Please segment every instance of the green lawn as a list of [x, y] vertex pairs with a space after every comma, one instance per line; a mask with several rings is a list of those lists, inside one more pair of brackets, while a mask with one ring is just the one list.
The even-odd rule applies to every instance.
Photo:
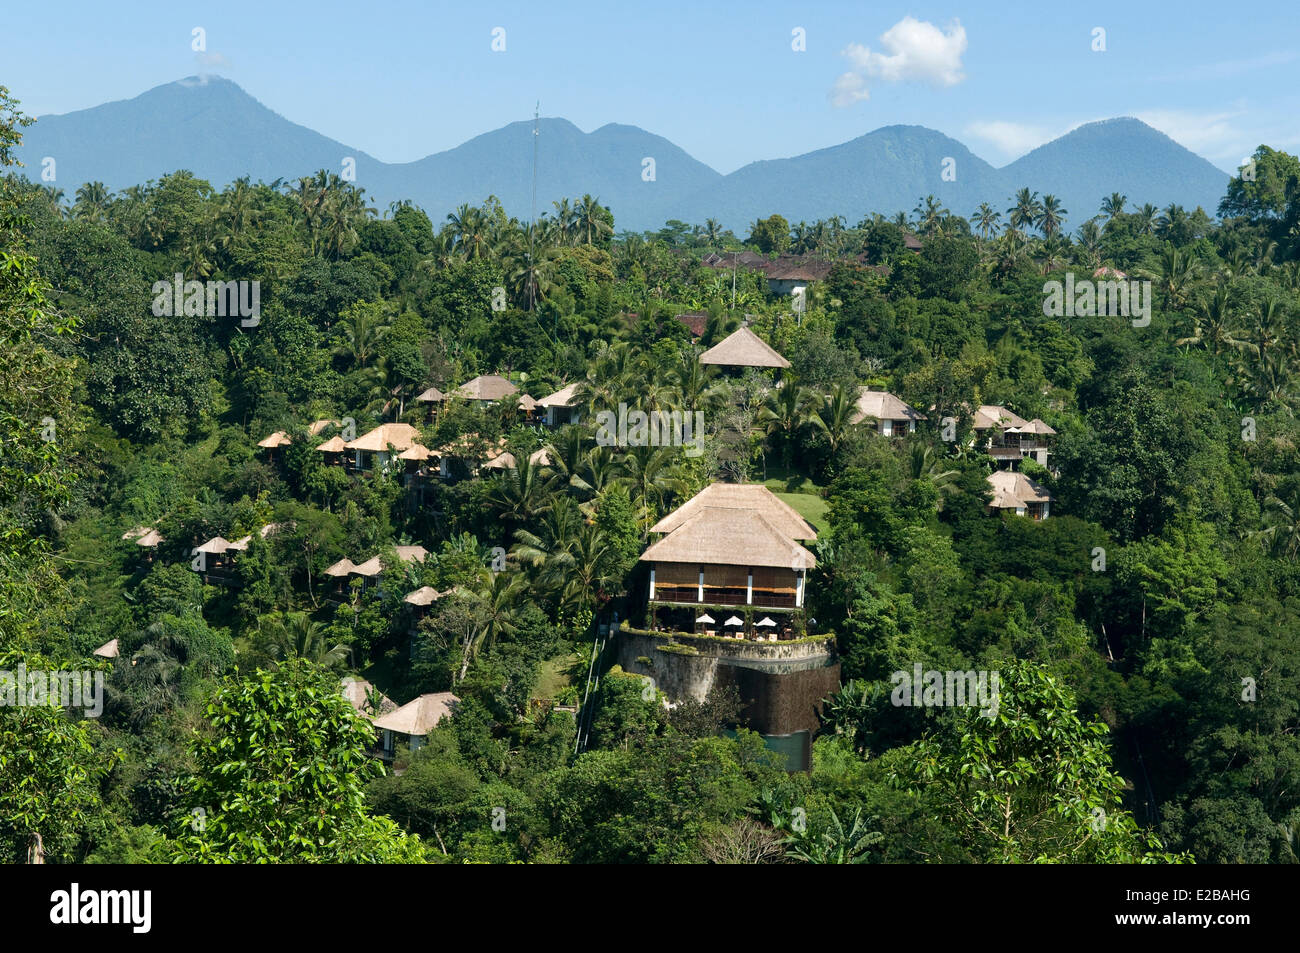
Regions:
[[828, 503], [822, 496], [799, 492], [793, 493], [779, 492], [777, 487], [768, 487], [773, 490], [776, 496], [793, 508], [819, 532], [826, 528], [825, 515], [828, 509]]
[[579, 658], [575, 652], [565, 656], [561, 656], [543, 661], [540, 665], [538, 679], [533, 692], [533, 696], [539, 698], [555, 698], [559, 691], [570, 684], [568, 672]]

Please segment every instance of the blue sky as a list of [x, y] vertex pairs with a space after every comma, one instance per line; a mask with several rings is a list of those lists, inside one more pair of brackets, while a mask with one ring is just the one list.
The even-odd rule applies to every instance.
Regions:
[[[69, 0], [54, 8], [27, 3], [7, 12], [0, 42], [0, 80], [32, 115], [66, 112], [133, 95], [200, 71], [225, 75], [281, 115], [386, 161], [411, 161], [531, 114], [539, 98], [543, 115], [565, 117], [587, 131], [609, 122], [629, 123], [664, 136], [724, 174], [750, 161], [797, 155], [897, 123], [925, 125], [955, 137], [998, 166], [1084, 122], [1126, 114], [1139, 117], [1228, 171], [1260, 143], [1300, 151], [1300, 22], [1293, 3], [1090, 3], [886, 4], [858, 2], [777, 3], [477, 2], [192, 2]], [[192, 50], [194, 27], [205, 30], [206, 52]], [[505, 29], [505, 52], [491, 50], [495, 27]], [[1105, 52], [1092, 50], [1097, 27], [1105, 29]], [[794, 29], [804, 30], [806, 50], [792, 50]]]

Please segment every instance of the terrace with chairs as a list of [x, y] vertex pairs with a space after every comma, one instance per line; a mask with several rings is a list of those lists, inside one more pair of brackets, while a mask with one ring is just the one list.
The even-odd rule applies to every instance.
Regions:
[[775, 641], [801, 631], [806, 571], [816, 565], [815, 557], [797, 541], [815, 539], [815, 531], [791, 508], [762, 485], [713, 484], [652, 527], [650, 532], [666, 534], [646, 550], [640, 560], [649, 565], [648, 605], [651, 629]]

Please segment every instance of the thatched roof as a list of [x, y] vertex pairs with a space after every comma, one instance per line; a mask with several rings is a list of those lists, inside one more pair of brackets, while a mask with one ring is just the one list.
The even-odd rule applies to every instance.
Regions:
[[402, 452], [398, 455], [399, 459], [413, 461], [423, 461], [435, 455], [434, 452], [419, 444], [414, 444]]
[[536, 400], [526, 393], [519, 398], [518, 407], [523, 410], [530, 412], [534, 411], [538, 405]]
[[383, 566], [380, 557], [376, 555], [360, 564], [356, 565], [353, 570], [355, 574], [369, 578], [377, 577], [383, 570]]
[[435, 387], [429, 387], [415, 398], [416, 401], [430, 403], [443, 402], [447, 396]]
[[1021, 472], [1015, 471], [997, 471], [988, 476], [987, 480], [993, 489], [992, 507], [1013, 509], [1023, 507], [1032, 502], [1049, 502], [1054, 499], [1050, 492]]
[[344, 577], [356, 572], [357, 567], [347, 558], [343, 558], [325, 569], [324, 574], [335, 578]]
[[1039, 418], [1035, 418], [1027, 424], [1016, 429], [1021, 433], [1029, 433], [1041, 435], [1054, 435], [1058, 432], [1051, 427]]
[[398, 451], [406, 450], [419, 440], [419, 432], [415, 427], [404, 423], [385, 423], [352, 441], [345, 444], [347, 449], [377, 452], [386, 450], [390, 444]]
[[143, 547], [154, 547], [164, 541], [164, 537], [155, 530], [150, 528], [142, 535], [136, 539], [136, 545]]
[[550, 466], [552, 461], [547, 449], [543, 447], [532, 453], [529, 457], [529, 462], [536, 466]]
[[701, 364], [746, 367], [789, 368], [791, 364], [757, 335], [747, 327], [741, 327], [726, 338], [701, 354], [699, 360]]
[[115, 638], [94, 649], [92, 655], [103, 658], [115, 658], [119, 656], [119, 639]]
[[194, 553], [204, 553], [214, 555], [224, 554], [231, 546], [230, 542], [219, 535], [194, 548]]
[[452, 392], [452, 396], [466, 399], [490, 401], [499, 400], [517, 392], [518, 388], [507, 379], [499, 375], [481, 375], [465, 383]]
[[123, 540], [130, 540], [137, 539], [152, 531], [150, 527], [138, 526], [123, 533], [120, 538]]
[[866, 388], [861, 388], [856, 403], [857, 412], [850, 423], [857, 423], [869, 418], [877, 420], [925, 420], [924, 416], [892, 393], [884, 391], [872, 391]]
[[409, 604], [417, 606], [428, 606], [448, 593], [444, 592], [439, 592], [432, 587], [425, 585], [405, 595], [403, 601]]
[[509, 452], [503, 452], [498, 454], [482, 464], [482, 469], [513, 469], [517, 468], [517, 460], [513, 454]]
[[395, 548], [400, 559], [405, 562], [411, 562], [413, 561], [424, 562], [429, 554], [427, 549], [420, 545], [397, 545]]
[[1011, 411], [999, 405], [981, 405], [974, 414], [973, 429], [978, 430], [989, 429], [995, 427], [1006, 429], [1011, 428], [1022, 428], [1030, 423]]
[[796, 511], [761, 484], [743, 484], [713, 483], [651, 527], [650, 532], [659, 533], [671, 532], [693, 517], [698, 510], [706, 507], [730, 510], [750, 510], [759, 512], [780, 532], [789, 539], [813, 540], [817, 538], [816, 532]]
[[445, 718], [453, 715], [460, 699], [449, 691], [422, 695], [397, 709], [374, 720], [375, 727], [406, 735], [425, 736]]
[[578, 383], [574, 382], [569, 384], [557, 391], [537, 401], [537, 406], [542, 408], [551, 407], [572, 407], [578, 403], [577, 393]]
[[398, 706], [380, 691], [379, 695], [379, 712], [373, 712], [367, 706], [370, 693], [375, 690], [375, 686], [367, 680], [356, 676], [348, 676], [342, 679], [341, 684], [343, 695], [357, 712], [364, 717], [372, 721], [376, 718], [395, 711]]
[[[291, 445], [292, 441], [287, 431], [277, 431], [257, 443], [257, 447], [273, 449], [283, 446]], [[320, 433], [329, 426], [336, 426], [338, 422], [330, 419], [319, 419], [311, 423], [307, 428], [309, 434], [314, 436]]]
[[320, 452], [328, 452], [339, 453], [344, 452], [347, 448], [346, 444], [338, 434], [321, 443], [315, 449]]
[[[324, 570], [325, 575], [340, 577], [353, 574], [369, 577], [378, 576], [385, 569], [378, 554], [360, 564], [354, 564], [347, 558], [341, 560]], [[400, 560], [404, 562], [423, 561], [428, 557], [428, 551], [421, 545], [399, 545], [394, 547]]]
[[696, 508], [692, 516], [658, 542], [651, 545], [641, 556], [642, 562], [665, 562], [693, 564], [742, 565], [808, 570], [817, 564], [814, 555], [780, 530], [758, 509], [742, 510], [726, 507], [703, 506]]

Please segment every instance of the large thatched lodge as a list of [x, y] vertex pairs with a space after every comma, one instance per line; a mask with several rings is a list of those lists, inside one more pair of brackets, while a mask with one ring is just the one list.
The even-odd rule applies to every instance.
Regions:
[[651, 677], [672, 703], [688, 698], [703, 701], [712, 689], [734, 686], [740, 693], [748, 726], [766, 737], [770, 745], [786, 752], [790, 767], [806, 767], [811, 736], [817, 727], [820, 702], [840, 684], [833, 635], [815, 633], [805, 611], [806, 575], [817, 559], [803, 544], [816, 539], [816, 532], [796, 511], [763, 486], [714, 483], [651, 527], [660, 537], [641, 554], [649, 576], [644, 629], [625, 625], [619, 633], [619, 664], [627, 671]]

